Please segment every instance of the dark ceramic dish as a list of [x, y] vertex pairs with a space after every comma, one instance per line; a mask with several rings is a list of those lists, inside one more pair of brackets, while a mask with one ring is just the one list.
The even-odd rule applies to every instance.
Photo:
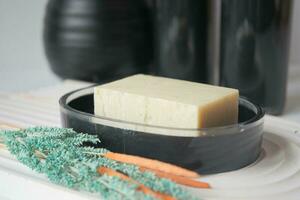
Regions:
[[180, 129], [150, 126], [121, 121], [101, 117], [93, 115], [93, 87], [89, 87], [66, 94], [60, 100], [61, 118], [63, 127], [72, 128], [77, 131], [98, 135], [101, 140], [100, 147], [104, 147], [112, 151], [142, 156], [160, 160], [191, 169], [203, 174], [223, 172], [238, 169], [254, 162], [258, 157], [261, 151], [261, 147], [263, 130], [263, 119], [264, 113], [260, 107], [243, 98], [239, 99], [239, 123], [234, 125], [220, 127], [201, 129]]

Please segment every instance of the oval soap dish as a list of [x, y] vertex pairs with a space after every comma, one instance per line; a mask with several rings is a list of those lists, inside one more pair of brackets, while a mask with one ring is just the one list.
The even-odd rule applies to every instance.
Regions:
[[60, 99], [61, 118], [63, 127], [73, 128], [76, 131], [89, 133], [98, 135], [101, 141], [101, 146], [115, 152], [142, 156], [167, 162], [193, 170], [203, 174], [224, 172], [241, 168], [250, 164], [256, 160], [259, 156], [261, 149], [263, 130], [263, 122], [264, 112], [260, 107], [243, 98], [239, 98], [239, 123], [234, 125], [219, 127], [199, 129], [179, 129], [173, 128], [152, 126], [105, 118], [94, 115], [93, 90], [93, 86], [68, 93]]

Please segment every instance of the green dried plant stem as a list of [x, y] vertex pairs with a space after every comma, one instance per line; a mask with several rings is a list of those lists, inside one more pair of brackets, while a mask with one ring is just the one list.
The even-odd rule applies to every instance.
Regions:
[[81, 145], [86, 142], [97, 144], [100, 140], [95, 136], [79, 133], [77, 133], [71, 129], [38, 127], [15, 131], [0, 131], [0, 138], [6, 145], [9, 151], [16, 156], [19, 161], [36, 171], [46, 174], [50, 181], [75, 189], [93, 192], [100, 194], [107, 199], [135, 199], [153, 199], [153, 197], [145, 194], [136, 190], [136, 185], [128, 181], [123, 180], [117, 177], [113, 177], [97, 174], [97, 168], [103, 166], [123, 173], [127, 175], [138, 182], [155, 191], [167, 194], [178, 199], [195, 199], [182, 188], [173, 182], [167, 179], [156, 177], [152, 172], [141, 172], [137, 166], [118, 162], [101, 156], [109, 151], [101, 148], [85, 147]]
[[[35, 155], [34, 152], [25, 151], [21, 152], [20, 150], [23, 144], [19, 142], [15, 143], [8, 142], [8, 146], [14, 145], [16, 147], [12, 150], [17, 154], [17, 159], [26, 165], [39, 172], [45, 173], [52, 182], [72, 188], [82, 190], [88, 191], [97, 192], [94, 188], [94, 190], [90, 187], [84, 187], [81, 185], [94, 185], [88, 181], [92, 178], [88, 178], [90, 173], [93, 177], [97, 177], [97, 179], [93, 178], [93, 181], [99, 182], [98, 183], [97, 187], [99, 191], [101, 190], [100, 194], [104, 195], [106, 199], [113, 199], [115, 198], [107, 198], [109, 197], [119, 197], [115, 199], [121, 199], [119, 198], [121, 194], [122, 199], [129, 199], [136, 198], [136, 196], [142, 197], [143, 194], [139, 194], [135, 191], [135, 187], [132, 187], [131, 190], [124, 190], [127, 192], [122, 191], [122, 187], [126, 186], [127, 189], [131, 183], [127, 182], [122, 184], [118, 187], [117, 181], [113, 179], [111, 183], [107, 178], [103, 181], [95, 169], [91, 170], [83, 177], [78, 176], [74, 170], [69, 167], [58, 168], [53, 168], [53, 163], [50, 164], [50, 167], [46, 167], [47, 163], [41, 163], [40, 158]], [[78, 166], [84, 165], [78, 162]], [[143, 196], [148, 199], [147, 194]], [[121, 193], [118, 195], [114, 193]], [[57, 160], [53, 162], [57, 163]], [[104, 185], [100, 185], [101, 182]], [[119, 180], [121, 182], [125, 181]], [[105, 191], [105, 193], [102, 192]]]
[[[41, 162], [41, 156], [43, 159], [47, 159], [46, 155], [45, 155], [40, 151], [38, 151], [33, 148], [32, 149], [28, 148], [34, 144], [34, 140], [28, 141], [28, 146], [24, 145], [24, 143], [19, 137], [18, 139], [11, 137], [7, 137], [7, 143], [11, 152], [16, 155], [19, 160], [25, 164], [33, 169], [46, 174], [50, 180], [56, 183], [64, 185], [68, 187], [72, 187], [78, 189], [83, 189], [88, 191], [93, 189], [83, 187], [75, 187], [78, 178], [74, 171], [74, 167], [69, 169], [65, 166], [63, 170], [56, 171], [52, 166], [56, 166], [51, 164], [50, 168], [47, 169], [50, 171], [44, 170], [48, 168], [40, 165], [44, 165], [46, 164]], [[98, 182], [97, 187], [99, 190], [100, 188], [99, 182], [103, 184], [101, 191], [107, 191], [103, 194], [109, 194], [113, 192], [122, 194], [122, 199], [126, 198], [127, 199], [132, 199], [132, 196], [128, 196], [128, 191], [125, 193], [119, 190], [116, 186], [117, 181], [115, 179], [113, 186], [110, 186], [110, 182], [107, 178], [106, 181], [100, 180], [93, 180]], [[132, 188], [131, 194], [137, 195], [135, 188]], [[93, 169], [92, 174], [95, 176], [100, 176], [97, 174], [95, 169]], [[92, 153], [95, 155], [100, 153], [104, 151], [97, 150], [97, 151]], [[112, 194], [114, 195], [105, 195], [108, 196], [115, 196], [119, 197], [121, 195]], [[90, 148], [83, 148], [83, 150], [93, 150]], [[88, 180], [86, 174], [83, 180]], [[126, 188], [127, 188], [130, 183], [126, 183]], [[45, 149], [45, 147], [39, 147], [39, 149]], [[83, 181], [88, 183], [83, 185], [90, 185], [87, 181]], [[11, 134], [11, 136], [15, 136], [15, 134]], [[19, 135], [17, 136], [21, 137], [24, 135]], [[143, 194], [139, 194], [140, 198]], [[45, 136], [42, 140], [47, 138]], [[77, 145], [81, 143], [78, 141]], [[10, 147], [15, 147], [11, 149]], [[49, 146], [52, 147], [52, 145]], [[146, 198], [149, 199], [149, 197]]]

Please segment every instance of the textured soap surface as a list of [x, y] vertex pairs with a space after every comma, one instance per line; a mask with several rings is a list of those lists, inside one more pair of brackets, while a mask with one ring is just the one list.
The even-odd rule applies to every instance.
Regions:
[[238, 118], [238, 90], [186, 81], [140, 74], [139, 74], [106, 84], [95, 87], [94, 92], [94, 107], [95, 115], [115, 119], [143, 124], [167, 127], [180, 128], [189, 128], [193, 129], [227, 125], [236, 123]]

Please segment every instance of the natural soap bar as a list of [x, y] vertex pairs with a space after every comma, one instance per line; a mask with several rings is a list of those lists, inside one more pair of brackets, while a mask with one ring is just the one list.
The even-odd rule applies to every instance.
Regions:
[[238, 90], [186, 81], [140, 74], [95, 87], [94, 92], [95, 115], [131, 122], [150, 125], [179, 128], [190, 128], [192, 129], [227, 125], [236, 123], [238, 118]]

